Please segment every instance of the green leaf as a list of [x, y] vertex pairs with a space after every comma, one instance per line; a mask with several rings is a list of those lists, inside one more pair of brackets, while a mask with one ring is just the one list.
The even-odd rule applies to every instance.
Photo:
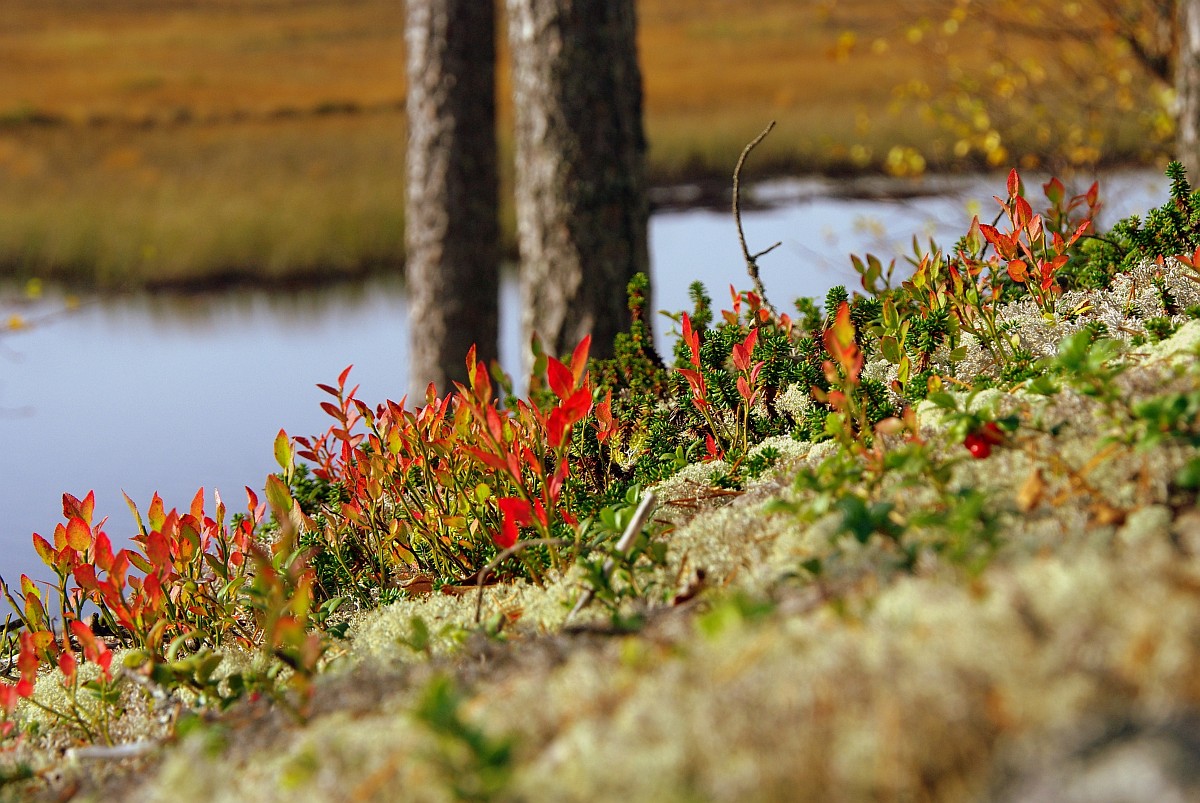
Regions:
[[883, 336], [880, 341], [881, 351], [886, 360], [894, 364], [898, 364], [903, 357], [903, 353], [898, 342], [895, 337], [889, 336]]
[[952, 394], [942, 391], [928, 393], [927, 399], [938, 407], [945, 410], [954, 411], [958, 409], [957, 399]]
[[292, 480], [294, 471], [294, 448], [285, 431], [281, 428], [274, 441], [274, 456], [277, 463], [284, 473], [287, 481], [290, 484]]
[[281, 524], [287, 520], [293, 507], [293, 500], [288, 487], [278, 475], [273, 474], [267, 477], [266, 490], [266, 497], [274, 515]]

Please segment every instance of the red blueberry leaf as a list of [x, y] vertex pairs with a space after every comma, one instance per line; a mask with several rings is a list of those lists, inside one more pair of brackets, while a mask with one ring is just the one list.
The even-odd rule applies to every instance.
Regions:
[[751, 330], [743, 343], [734, 345], [732, 353], [733, 361], [736, 369], [740, 371], [748, 371], [750, 368], [751, 355], [755, 346], [758, 334], [758, 328]]
[[114, 553], [112, 552], [111, 543], [106, 533], [101, 532], [97, 534], [93, 554], [93, 561], [95, 565], [105, 572], [111, 572], [115, 559]]
[[156, 569], [165, 569], [171, 565], [171, 553], [167, 539], [161, 531], [154, 530], [146, 537], [145, 552], [147, 558]]
[[35, 532], [32, 537], [35, 550], [45, 564], [52, 567], [55, 565], [56, 552], [54, 548], [48, 541]]
[[65, 534], [67, 543], [72, 549], [78, 552], [84, 552], [91, 546], [92, 538], [91, 530], [87, 524], [83, 519], [76, 516], [71, 518], [67, 525]]
[[73, 655], [69, 652], [64, 651], [58, 655], [58, 666], [63, 676], [68, 682], [72, 681], [75, 675], [77, 664]]
[[742, 399], [749, 405], [753, 404], [753, 392], [749, 383], [745, 377], [739, 377], [737, 381], [737, 390]]
[[1028, 268], [1027, 263], [1023, 260], [1011, 260], [1007, 266], [1007, 273], [1012, 280], [1021, 283], [1026, 283], [1028, 276]]
[[485, 465], [498, 471], [504, 472], [509, 469], [504, 458], [494, 453], [476, 447], [464, 446], [466, 452]]
[[155, 492], [152, 498], [148, 513], [149, 525], [151, 530], [161, 530], [165, 520], [164, 505], [160, 496]]
[[204, 488], [202, 486], [193, 497], [189, 510], [190, 515], [199, 520], [203, 519], [204, 514], [205, 494]]
[[574, 384], [579, 385], [582, 381], [584, 373], [586, 369], [591, 340], [591, 334], [584, 337], [576, 347], [572, 355], [571, 362], [571, 372], [574, 378]]
[[574, 387], [574, 378], [571, 370], [556, 358], [549, 357], [547, 368], [547, 378], [551, 389], [560, 400], [566, 398], [572, 391]]
[[[1075, 232], [1071, 236], [1066, 243], [1066, 247], [1069, 247], [1075, 243], [1087, 230], [1091, 224], [1091, 220], [1084, 220], [1077, 228]], [[1200, 253], [1200, 247], [1196, 250]]]
[[682, 317], [682, 336], [685, 343], [689, 346], [691, 364], [698, 369], [700, 365], [699, 346], [699, 333], [693, 329], [688, 315], [685, 312]]
[[1056, 177], [1052, 177], [1049, 182], [1043, 185], [1043, 190], [1047, 198], [1053, 206], [1058, 207], [1065, 196], [1065, 188], [1062, 182]]
[[503, 549], [511, 548], [518, 541], [518, 527], [530, 524], [532, 520], [532, 509], [528, 501], [515, 497], [505, 497], [498, 499], [502, 520], [502, 528], [500, 533], [492, 535], [494, 542]]
[[[22, 696], [19, 692], [17, 686], [5, 683], [0, 683], [0, 707], [3, 711], [6, 718], [14, 711], [18, 700]], [[5, 725], [12, 725], [12, 722], [6, 722]], [[7, 735], [6, 731], [3, 735]]]

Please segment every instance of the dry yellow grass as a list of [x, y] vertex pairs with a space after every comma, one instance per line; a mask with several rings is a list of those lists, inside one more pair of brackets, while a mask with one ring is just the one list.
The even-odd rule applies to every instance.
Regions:
[[[36, 273], [113, 286], [240, 276], [267, 280], [300, 274], [355, 273], [400, 261], [404, 130], [403, 3], [390, 0], [6, 0], [0, 40], [0, 266], [6, 274]], [[841, 3], [762, 0], [751, 11], [735, 0], [641, 0], [640, 19], [652, 177], [658, 182], [726, 175], [741, 148], [770, 118], [780, 121], [777, 131], [756, 154], [747, 172], [880, 170], [898, 145], [902, 156], [920, 153], [933, 168], [977, 163], [952, 156], [953, 139], [909, 106], [897, 106], [897, 87], [911, 81], [916, 93], [948, 94], [950, 80], [939, 66], [948, 45], [967, 66], [986, 67], [976, 41], [963, 37], [927, 47], [903, 37], [905, 12], [882, 0]], [[1147, 125], [1133, 113], [1103, 133], [1106, 158], [1144, 158]], [[1012, 152], [1052, 151], [1057, 143], [1025, 141], [1013, 132]], [[501, 131], [506, 130], [511, 104], [501, 100]], [[501, 98], [509, 95], [504, 67], [500, 68]]]

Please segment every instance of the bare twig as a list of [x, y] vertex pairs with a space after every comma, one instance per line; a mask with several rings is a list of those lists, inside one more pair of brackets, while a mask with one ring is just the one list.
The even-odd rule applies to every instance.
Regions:
[[[630, 547], [636, 537], [640, 534], [650, 517], [657, 502], [656, 496], [652, 490], [647, 490], [626, 529], [616, 544], [614, 551], [619, 554], [625, 553]], [[574, 616], [591, 602], [594, 597], [595, 589], [589, 586], [584, 592], [568, 615], [568, 620]], [[606, 578], [612, 570], [615, 564], [614, 558], [609, 557], [602, 566], [602, 575]]]
[[762, 300], [763, 305], [775, 313], [774, 308], [766, 298], [765, 290], [760, 277], [757, 259], [763, 256], [781, 245], [781, 242], [777, 242], [764, 250], [752, 255], [748, 249], [741, 220], [740, 201], [740, 175], [745, 161], [751, 151], [766, 138], [775, 125], [775, 121], [771, 121], [763, 131], [744, 148], [736, 164], [733, 176], [733, 193], [732, 208], [740, 245], [746, 262], [746, 266], [756, 292]]
[[481, 616], [483, 589], [487, 576], [493, 572], [501, 563], [526, 548], [534, 546], [561, 546], [570, 543], [564, 539], [554, 538], [544, 538], [521, 541], [499, 553], [484, 569], [479, 572], [476, 579], [477, 589], [477, 598], [475, 616], [475, 622], [479, 623]]

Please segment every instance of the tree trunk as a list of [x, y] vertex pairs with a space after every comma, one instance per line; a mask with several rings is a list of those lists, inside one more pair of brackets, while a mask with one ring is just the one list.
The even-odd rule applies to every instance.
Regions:
[[495, 126], [495, 10], [489, 0], [408, 0], [406, 25], [408, 150], [407, 155], [406, 256], [412, 342], [411, 384], [422, 399], [426, 384], [432, 381], [444, 392], [454, 380], [465, 381], [465, 357], [472, 343], [477, 346], [479, 358], [487, 362], [498, 357], [499, 258], [497, 152]]
[[642, 122], [642, 80], [637, 57], [635, 0], [507, 0], [516, 114], [516, 205], [521, 271], [524, 335], [538, 333], [551, 353], [567, 354], [585, 334], [593, 334], [593, 356], [609, 355], [615, 335], [627, 328], [626, 284], [636, 272], [648, 272], [647, 219], [644, 161], [646, 146]]
[[1176, 157], [1188, 170], [1189, 178], [1194, 185], [1200, 183], [1200, 0], [1180, 0], [1178, 10], [1178, 53], [1175, 64], [1175, 79], [1177, 94], [1177, 112]]

